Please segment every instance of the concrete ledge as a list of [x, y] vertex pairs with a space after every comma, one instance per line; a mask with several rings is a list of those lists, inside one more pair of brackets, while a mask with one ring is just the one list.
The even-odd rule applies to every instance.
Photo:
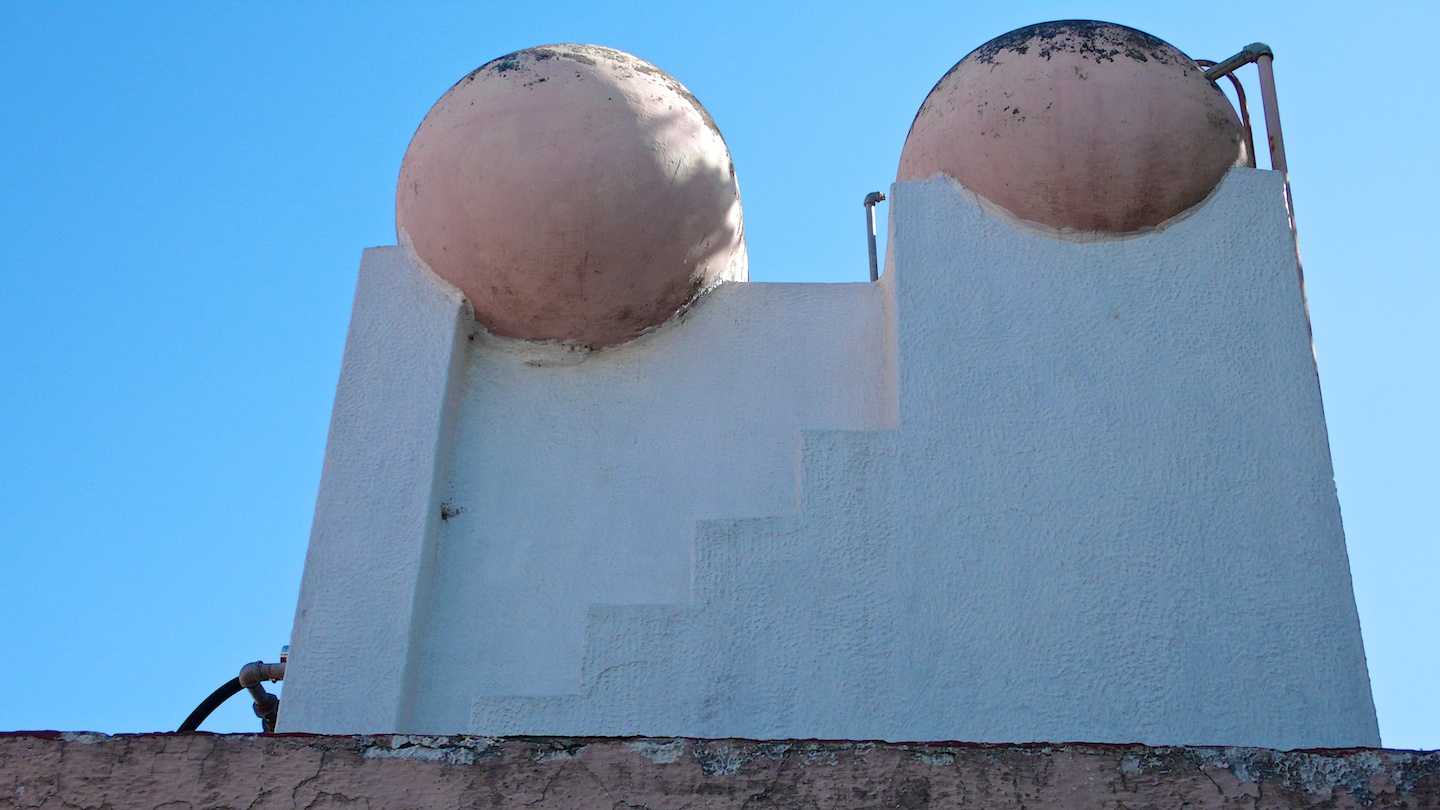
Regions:
[[1270, 749], [1082, 744], [985, 745], [956, 743], [897, 744], [841, 741], [772, 741], [622, 738], [489, 738], [477, 737], [158, 734], [109, 736], [89, 733], [19, 732], [0, 735], [0, 808], [316, 808], [354, 805], [375, 808], [529, 808], [941, 807], [1001, 809], [1176, 808], [1440, 808], [1440, 753], [1365, 749], [1279, 752]]

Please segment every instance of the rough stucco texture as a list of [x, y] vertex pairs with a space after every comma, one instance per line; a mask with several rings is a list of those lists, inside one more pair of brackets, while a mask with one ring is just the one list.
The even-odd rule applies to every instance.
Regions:
[[[465, 313], [444, 295], [408, 296], [409, 310], [367, 297], [356, 316], [435, 368], [425, 385], [402, 386], [405, 362], [345, 365], [333, 434], [292, 644], [280, 730], [308, 732], [1022, 741], [1048, 740], [1298, 748], [1379, 745], [1282, 174], [1234, 168], [1207, 203], [1146, 236], [1085, 242], [1035, 232], [988, 213], [976, 196], [944, 176], [892, 188], [888, 269], [878, 284], [723, 284], [669, 325], [614, 350], [594, 354], [465, 335]], [[355, 467], [341, 457], [369, 435], [416, 437], [383, 466]], [[416, 271], [394, 250], [369, 253], [363, 279]], [[364, 282], [374, 294], [419, 284]], [[406, 431], [423, 414], [431, 441]], [[350, 413], [347, 402], [392, 403]]]
[[1135, 745], [992, 745], [613, 738], [350, 737], [175, 734], [124, 736], [40, 732], [0, 735], [0, 807], [19, 808], [519, 808], [926, 808], [933, 807], [1031, 810], [1285, 808], [1405, 808], [1417, 810], [1440, 807], [1440, 753], [1364, 749], [1288, 752], [1248, 748], [1151, 748]]
[[[319, 713], [366, 708], [358, 720], [364, 730], [397, 730], [418, 571], [427, 550], [421, 541], [432, 536], [440, 519], [435, 480], [445, 469], [437, 463], [437, 436], [448, 434], [455, 408], [447, 405], [464, 368], [451, 368], [466, 356], [460, 349], [473, 326], [462, 295], [408, 259], [402, 249], [368, 250], [359, 282], [331, 422], [325, 462], [293, 636], [344, 639], [344, 644], [311, 645], [312, 665], [288, 672], [286, 697], [297, 696]], [[364, 678], [329, 680], [325, 672], [365, 671]], [[343, 611], [309, 610], [318, 604], [345, 604]]]

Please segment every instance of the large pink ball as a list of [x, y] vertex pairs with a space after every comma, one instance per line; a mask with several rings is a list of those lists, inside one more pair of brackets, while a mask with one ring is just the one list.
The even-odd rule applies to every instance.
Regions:
[[681, 84], [651, 64], [621, 51], [589, 45], [554, 45], [526, 49], [488, 63], [461, 80], [438, 101], [416, 131], [402, 163], [396, 198], [397, 229], [401, 243], [467, 296], [479, 322], [498, 335], [537, 341], [558, 341], [600, 348], [622, 343], [667, 320], [708, 287], [722, 280], [746, 280], [747, 268], [738, 184], [727, 146], [707, 112]]
[[964, 57], [932, 90], [914, 120], [901, 157], [898, 180], [908, 182], [944, 172], [971, 190], [1024, 219], [1053, 227], [1093, 231], [1126, 232], [1158, 224], [1202, 201], [1242, 155], [1240, 122], [1230, 103], [1193, 60], [1164, 41], [1134, 29], [1104, 22], [1069, 20], [1029, 26], [998, 37]]

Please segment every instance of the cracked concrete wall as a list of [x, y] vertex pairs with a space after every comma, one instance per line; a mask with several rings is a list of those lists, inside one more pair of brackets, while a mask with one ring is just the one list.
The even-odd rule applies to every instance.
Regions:
[[739, 807], [970, 808], [989, 810], [1171, 810], [1278, 810], [1284, 808], [1402, 808], [1416, 810], [1440, 809], [1440, 753], [1357, 749], [1283, 752], [1267, 749], [1075, 744], [987, 745], [943, 743], [901, 744], [858, 742], [655, 739], [163, 734], [110, 736], [82, 733], [24, 732], [0, 735], [0, 808], [190, 808], [456, 808], [735, 808]]

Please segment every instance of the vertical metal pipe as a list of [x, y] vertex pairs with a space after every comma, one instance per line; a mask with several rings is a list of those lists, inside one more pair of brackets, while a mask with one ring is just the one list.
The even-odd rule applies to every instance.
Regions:
[[1288, 172], [1288, 168], [1283, 141], [1273, 69], [1273, 56], [1269, 53], [1263, 53], [1256, 60], [1260, 80], [1260, 84], [1272, 169], [1281, 172]]
[[865, 205], [866, 228], [869, 259], [869, 278], [871, 282], [877, 281], [879, 276], [878, 267], [877, 238], [874, 210], [873, 205]]
[[869, 260], [870, 282], [876, 282], [879, 277], [876, 224], [874, 209], [875, 205], [886, 199], [885, 195], [879, 192], [872, 192], [865, 197], [863, 205], [865, 210], [866, 230], [868, 246]]

